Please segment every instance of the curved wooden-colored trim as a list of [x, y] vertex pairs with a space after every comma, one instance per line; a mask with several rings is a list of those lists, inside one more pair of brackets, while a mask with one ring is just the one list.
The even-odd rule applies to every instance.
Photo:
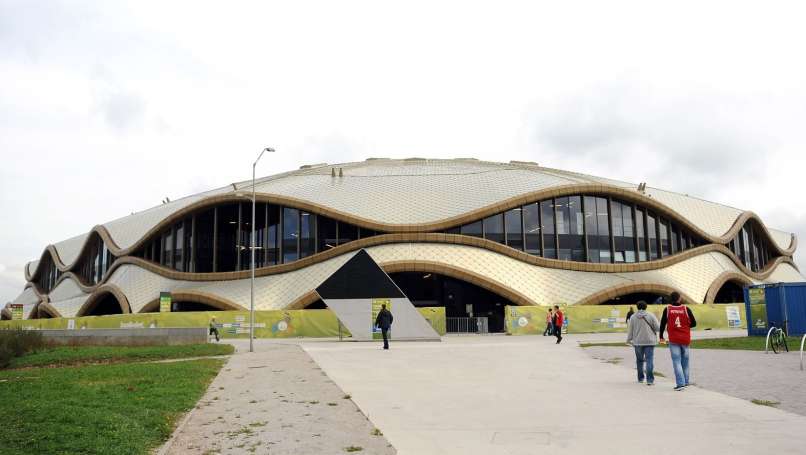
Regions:
[[[527, 193], [456, 216], [430, 223], [412, 224], [385, 224], [332, 209], [320, 204], [296, 198], [263, 193], [256, 195], [256, 200], [300, 209], [373, 230], [392, 233], [432, 233], [468, 223], [517, 207], [549, 198], [583, 194], [609, 196], [639, 204], [656, 212], [682, 226], [699, 236], [715, 244], [727, 244], [748, 220], [753, 219], [761, 226], [769, 242], [779, 255], [792, 256], [798, 243], [794, 234], [787, 249], [780, 248], [763, 222], [755, 213], [748, 211], [741, 213], [727, 232], [720, 236], [713, 236], [692, 223], [686, 217], [662, 203], [635, 190], [600, 184], [571, 184]], [[70, 270], [79, 262], [93, 234], [97, 234], [115, 256], [120, 258], [128, 255], [140, 248], [146, 241], [167, 227], [196, 211], [208, 208], [219, 204], [250, 201], [249, 194], [236, 192], [231, 194], [211, 196], [178, 210], [165, 218], [150, 229], [137, 241], [128, 248], [120, 248], [103, 225], [97, 225], [90, 230], [76, 259], [70, 264], [63, 263], [55, 247], [50, 244], [43, 253], [36, 269], [28, 281], [33, 281], [40, 271], [43, 257], [48, 251], [57, 268], [63, 272]]]
[[536, 305], [537, 303], [520, 293], [512, 289], [494, 281], [482, 275], [455, 266], [433, 261], [393, 261], [379, 264], [384, 270], [388, 274], [400, 272], [417, 272], [436, 273], [471, 283], [495, 293], [505, 298], [518, 305]]
[[[242, 306], [230, 300], [209, 292], [190, 290], [176, 290], [171, 292], [172, 301], [179, 301], [199, 303], [207, 305], [222, 311], [233, 310], [247, 310]], [[145, 305], [140, 309], [138, 313], [149, 313], [158, 312], [160, 302], [158, 297]]]
[[36, 319], [42, 319], [42, 313], [46, 313], [52, 318], [61, 318], [62, 316], [54, 307], [47, 302], [42, 302], [38, 304], [32, 312], [32, 314], [36, 313]]
[[105, 284], [98, 287], [87, 299], [77, 312], [75, 317], [88, 316], [105, 295], [110, 294], [115, 297], [120, 307], [123, 315], [131, 313], [131, 308], [128, 299], [121, 289], [113, 284]]
[[724, 272], [718, 276], [709, 287], [703, 303], [710, 304], [714, 303], [716, 296], [723, 285], [730, 281], [738, 281], [741, 286], [752, 285], [753, 281], [743, 274], [734, 272]]
[[295, 300], [284, 308], [282, 309], [287, 310], [296, 310], [303, 309], [307, 306], [321, 299], [316, 291], [312, 290]]
[[682, 291], [666, 285], [647, 282], [635, 283], [622, 284], [605, 289], [592, 294], [576, 303], [578, 305], [596, 305], [604, 303], [612, 299], [626, 295], [636, 293], [650, 293], [669, 296], [673, 292], [678, 292], [681, 296], [685, 304], [689, 305], [697, 303]]
[[[668, 267], [696, 256], [712, 252], [719, 252], [731, 259], [740, 271], [752, 279], [765, 280], [782, 263], [787, 263], [798, 269], [790, 257], [780, 256], [769, 262], [763, 270], [756, 272], [750, 270], [724, 245], [711, 244], [698, 247], [654, 261], [626, 264], [610, 264], [564, 261], [539, 257], [508, 247], [502, 244], [481, 238], [452, 234], [420, 233], [409, 234], [384, 234], [354, 241], [290, 263], [271, 266], [256, 269], [255, 276], [266, 276], [285, 273], [301, 269], [353, 251], [374, 246], [401, 243], [430, 243], [462, 245], [486, 249], [532, 265], [549, 268], [601, 273], [625, 273], [655, 270]], [[224, 281], [250, 278], [250, 270], [233, 272], [201, 273], [180, 272], [140, 258], [129, 256], [116, 260], [97, 285], [90, 285], [82, 282], [79, 276], [72, 272], [63, 273], [53, 286], [58, 286], [64, 279], [73, 279], [79, 286], [83, 292], [90, 293], [105, 283], [118, 267], [128, 264], [137, 266], [166, 278], [187, 281]], [[35, 284], [34, 288], [38, 295], [43, 295]]]

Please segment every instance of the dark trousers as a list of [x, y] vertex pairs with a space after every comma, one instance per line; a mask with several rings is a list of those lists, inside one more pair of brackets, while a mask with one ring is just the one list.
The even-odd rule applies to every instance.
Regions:
[[383, 349], [389, 349], [388, 337], [388, 333], [389, 329], [387, 328], [382, 328], [382, 335], [384, 343]]
[[553, 328], [554, 327], [551, 323], [547, 323], [546, 329], [544, 331], [543, 336], [553, 335]]
[[210, 327], [209, 331], [209, 335], [215, 335], [216, 341], [219, 341], [219, 333], [217, 328], [215, 327]]
[[554, 335], [556, 336], [558, 343], [562, 338], [562, 327], [558, 325], [555, 325], [554, 328]]

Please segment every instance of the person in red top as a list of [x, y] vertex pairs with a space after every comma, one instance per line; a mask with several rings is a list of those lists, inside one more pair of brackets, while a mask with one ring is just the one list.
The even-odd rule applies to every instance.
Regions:
[[554, 327], [554, 333], [557, 338], [556, 344], [560, 343], [562, 339], [562, 328], [564, 320], [564, 316], [558, 305], [555, 305], [554, 308], [555, 309], [553, 317]]
[[689, 385], [689, 349], [691, 338], [690, 328], [696, 327], [696, 321], [692, 311], [681, 303], [680, 293], [674, 292], [670, 296], [672, 304], [668, 305], [662, 315], [660, 326], [660, 342], [665, 344], [664, 333], [668, 323], [669, 347], [676, 382], [675, 391], [680, 391]]

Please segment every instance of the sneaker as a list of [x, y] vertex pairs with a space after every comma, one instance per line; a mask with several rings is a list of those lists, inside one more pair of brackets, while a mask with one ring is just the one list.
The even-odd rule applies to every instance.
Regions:
[[648, 381], [646, 385], [649, 386], [654, 386], [654, 383], [649, 382]]
[[684, 390], [686, 386], [684, 385], [682, 386], [676, 386], [674, 387], [674, 391], [682, 391]]
[[638, 382], [639, 384], [643, 384], [644, 382], [644, 380], [643, 379], [639, 379]]

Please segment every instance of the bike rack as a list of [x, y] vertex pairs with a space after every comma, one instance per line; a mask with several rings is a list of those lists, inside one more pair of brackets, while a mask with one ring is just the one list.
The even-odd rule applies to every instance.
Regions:
[[806, 341], [806, 334], [804, 334], [801, 341], [800, 350], [800, 368], [802, 372], [804, 369], [803, 356], [804, 358], [804, 344]]
[[766, 337], [765, 346], [765, 354], [767, 354], [769, 350], [769, 342], [771, 333], [776, 327], [774, 326], [769, 329]]

